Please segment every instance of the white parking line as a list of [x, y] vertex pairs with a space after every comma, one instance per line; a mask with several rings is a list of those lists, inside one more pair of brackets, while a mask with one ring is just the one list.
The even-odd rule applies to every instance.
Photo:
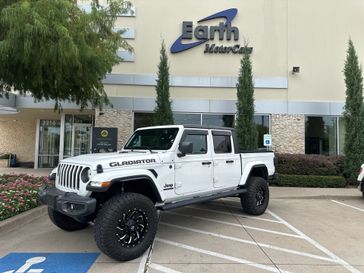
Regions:
[[349, 271], [355, 273], [360, 273], [360, 271], [355, 268], [351, 265], [342, 259], [337, 256], [326, 248], [296, 228], [287, 222], [271, 211], [267, 209], [267, 213], [271, 215], [276, 219], [280, 221], [285, 225], [291, 230], [302, 237], [304, 239], [333, 259], [337, 261], [337, 263], [341, 265], [347, 269]]
[[335, 262], [337, 261], [330, 258], [325, 257], [304, 252], [283, 248], [267, 244], [242, 239], [224, 235], [219, 234], [205, 231], [197, 229], [171, 224], [163, 222], [160, 222], [160, 224], [171, 227], [190, 231], [215, 237], [229, 240], [252, 245], [256, 245], [264, 248], [271, 249], [279, 251], [297, 255], [325, 261], [337, 263]]
[[146, 269], [147, 265], [147, 261], [151, 247], [149, 247], [144, 253], [142, 256], [138, 269], [138, 273], [144, 273]]
[[[185, 208], [191, 209], [204, 211], [211, 212], [219, 214], [230, 215], [238, 217], [251, 219], [263, 221], [276, 223], [280, 223], [279, 221], [275, 220], [268, 219], [259, 217], [255, 217], [243, 215], [227, 212], [213, 210], [211, 209], [207, 209], [195, 207], [190, 206]], [[220, 206], [219, 204], [218, 206]]]
[[185, 249], [196, 252], [208, 255], [227, 260], [237, 263], [243, 264], [257, 268], [265, 270], [272, 272], [283, 273], [289, 273], [289, 271], [278, 270], [278, 269], [274, 267], [256, 263], [243, 259], [234, 257], [219, 253], [210, 251], [203, 249], [187, 245], [172, 241], [159, 238], [156, 238], [156, 241]]
[[343, 203], [335, 200], [331, 200], [332, 202], [345, 206], [359, 211], [364, 212], [364, 209], [359, 208], [354, 206]]
[[166, 273], [182, 273], [179, 271], [177, 271], [161, 265], [153, 263], [152, 262], [149, 266], [149, 267], [154, 269], [158, 271], [160, 271]]
[[165, 213], [180, 216], [192, 218], [206, 221], [223, 224], [238, 227], [242, 227], [248, 229], [259, 231], [263, 232], [268, 233], [285, 236], [292, 237], [296, 238], [303, 239], [301, 236], [294, 234], [287, 233], [281, 232], [265, 229], [249, 226], [233, 223], [229, 222], [221, 221], [213, 219], [202, 217], [194, 216], [186, 214], [179, 213], [167, 211], [163, 212]]

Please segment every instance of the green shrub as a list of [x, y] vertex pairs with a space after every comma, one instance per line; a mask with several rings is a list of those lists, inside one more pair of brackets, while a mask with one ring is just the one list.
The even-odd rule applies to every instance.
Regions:
[[342, 176], [343, 170], [343, 166], [344, 156], [332, 156], [316, 155], [294, 154], [276, 154], [278, 161], [277, 172], [280, 174], [303, 175], [333, 176]]
[[298, 187], [312, 187], [333, 188], [346, 187], [346, 179], [341, 176], [327, 176], [305, 175], [295, 175], [279, 174], [277, 179], [271, 183], [279, 186]]

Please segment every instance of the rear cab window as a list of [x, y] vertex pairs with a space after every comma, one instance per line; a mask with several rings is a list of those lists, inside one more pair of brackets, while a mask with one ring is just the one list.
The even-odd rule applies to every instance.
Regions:
[[213, 132], [212, 130], [212, 135], [214, 151], [215, 154], [231, 154], [232, 152], [232, 145], [231, 132], [227, 131], [220, 131], [214, 130]]

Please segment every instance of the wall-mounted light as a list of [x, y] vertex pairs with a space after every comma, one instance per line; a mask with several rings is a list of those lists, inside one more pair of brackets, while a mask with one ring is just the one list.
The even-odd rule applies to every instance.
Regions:
[[292, 74], [295, 74], [300, 73], [300, 67], [298, 66], [293, 66], [292, 70]]

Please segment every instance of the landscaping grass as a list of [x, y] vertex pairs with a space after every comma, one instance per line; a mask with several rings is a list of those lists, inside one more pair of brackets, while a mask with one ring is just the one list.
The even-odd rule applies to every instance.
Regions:
[[12, 174], [5, 174], [0, 176], [0, 221], [16, 215], [20, 213], [36, 207], [40, 205], [38, 198], [38, 192], [42, 186], [49, 186], [53, 185], [53, 182], [49, 181], [47, 177], [36, 177], [23, 174], [18, 175]]

